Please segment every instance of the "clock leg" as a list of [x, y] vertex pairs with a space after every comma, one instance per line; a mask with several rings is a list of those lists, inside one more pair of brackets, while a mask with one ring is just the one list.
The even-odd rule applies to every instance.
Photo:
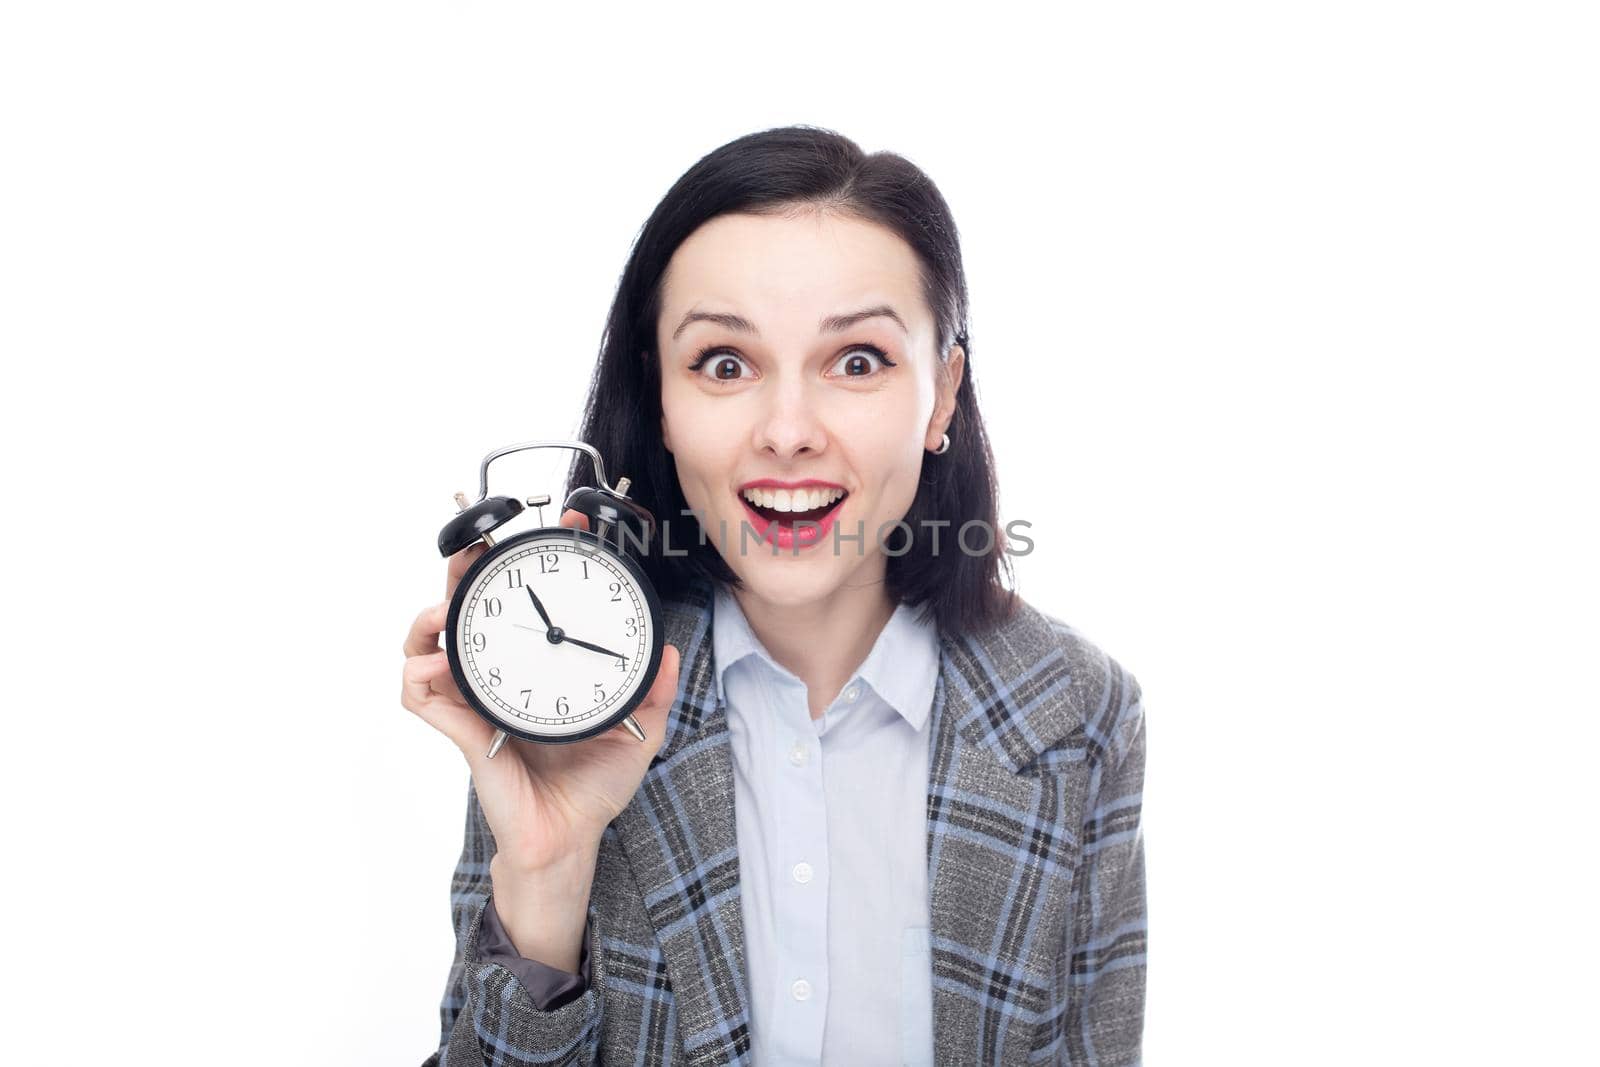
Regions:
[[646, 734], [636, 721], [632, 715], [628, 715], [621, 724], [636, 740], [642, 743], [646, 741]]
[[497, 730], [494, 738], [489, 748], [486, 758], [492, 759], [500, 750], [508, 738], [508, 734], [505, 731]]

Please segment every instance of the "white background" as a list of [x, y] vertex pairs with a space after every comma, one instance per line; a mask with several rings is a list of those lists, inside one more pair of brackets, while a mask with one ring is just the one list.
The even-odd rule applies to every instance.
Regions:
[[[916, 161], [941, 187], [959, 221], [972, 294], [973, 372], [997, 447], [1004, 519], [1029, 519], [1038, 548], [1017, 566], [1023, 595], [1078, 627], [1138, 675], [1146, 697], [1150, 953], [1146, 1063], [1574, 1063], [1593, 1002], [1596, 519], [1597, 29], [1587, 4], [1346, 3], [1117, 4], [1067, 8], [784, 5], [603, 6], [370, 3], [11, 5], [0, 19], [0, 308], [7, 547], [4, 992], [8, 1062], [419, 1064], [433, 1046], [452, 944], [447, 884], [460, 842], [467, 776], [456, 750], [398, 704], [401, 640], [414, 615], [443, 595], [435, 537], [491, 447], [573, 431], [613, 288], [639, 226], [674, 179], [704, 153], [744, 132], [801, 121]], [[550, 488], [554, 460], [502, 472], [511, 493]]]

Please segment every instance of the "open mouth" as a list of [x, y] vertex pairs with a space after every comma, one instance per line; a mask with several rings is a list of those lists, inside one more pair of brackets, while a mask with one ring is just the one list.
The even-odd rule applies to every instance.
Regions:
[[757, 535], [782, 547], [803, 546], [815, 543], [827, 532], [849, 492], [840, 487], [814, 486], [787, 489], [757, 486], [741, 490], [739, 495]]

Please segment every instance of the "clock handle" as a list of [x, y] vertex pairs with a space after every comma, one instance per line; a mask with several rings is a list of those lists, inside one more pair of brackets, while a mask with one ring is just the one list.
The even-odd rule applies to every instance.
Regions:
[[602, 457], [595, 447], [583, 441], [541, 440], [518, 443], [495, 450], [484, 457], [480, 465], [480, 494], [478, 500], [482, 501], [488, 498], [488, 470], [493, 461], [504, 456], [521, 451], [539, 449], [562, 449], [584, 453], [590, 458], [597, 480], [602, 487], [608, 486], [605, 475]]

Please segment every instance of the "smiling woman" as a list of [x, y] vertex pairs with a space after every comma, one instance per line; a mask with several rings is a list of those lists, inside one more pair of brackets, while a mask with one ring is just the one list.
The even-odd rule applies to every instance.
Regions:
[[[677, 248], [661, 281], [658, 351], [662, 446], [673, 455], [686, 510], [717, 539], [717, 556], [752, 596], [792, 613], [801, 605], [843, 604], [839, 589], [860, 605], [879, 600], [879, 617], [895, 598], [918, 606], [926, 598], [911, 590], [885, 595], [889, 556], [870, 543], [909, 512], [924, 472], [923, 454], [939, 444], [951, 422], [967, 355], [959, 342], [943, 346], [920, 287], [918, 262], [910, 247], [892, 229], [809, 203], [763, 213], [726, 213], [700, 226]], [[828, 512], [794, 514], [792, 489], [808, 480], [844, 491]], [[776, 548], [811, 548], [805, 553], [728, 552], [724, 547], [747, 519]], [[981, 611], [1001, 592], [991, 571], [977, 597]], [[775, 487], [751, 510], [743, 490], [764, 482]], [[979, 505], [991, 514], [959, 515], [960, 520], [992, 518], [992, 497]], [[1005, 557], [992, 549], [986, 563], [999, 564]], [[987, 447], [975, 456], [987, 468]]]
[[[1136, 679], [1068, 624], [1031, 606], [1009, 586], [1008, 541], [997, 526], [995, 467], [976, 399], [965, 281], [955, 223], [934, 184], [908, 160], [811, 127], [789, 127], [743, 136], [704, 157], [675, 183], [645, 225], [624, 270], [591, 386], [580, 436], [635, 479], [633, 496], [663, 520], [640, 560], [662, 597], [672, 655], [640, 716], [657, 748], [606, 735], [563, 747], [510, 743], [515, 759], [492, 768], [463, 743], [475, 777], [451, 905], [458, 935], [433, 1063], [932, 1063], [1137, 1063], [1142, 1035], [1146, 950], [1141, 794], [1144, 769], [1143, 710]], [[431, 665], [427, 612], [408, 638], [408, 705], [452, 733], [458, 698]]]
[[[955, 223], [937, 187], [910, 161], [887, 151], [866, 155], [852, 141], [827, 131], [798, 127], [765, 131], [732, 141], [699, 161], [673, 185], [644, 226], [621, 278], [580, 434], [629, 471], [642, 471], [639, 500], [665, 519], [672, 555], [653, 553], [645, 568], [666, 596], [683, 594], [698, 583], [760, 588], [777, 605], [807, 604], [849, 572], [852, 585], [880, 582], [880, 597], [924, 610], [951, 633], [983, 628], [1007, 617], [1013, 608], [1009, 561], [997, 517], [997, 478], [971, 372], [967, 289]], [[782, 542], [760, 562], [737, 547], [763, 538], [745, 535], [739, 488], [762, 478], [791, 483], [807, 477], [839, 485], [851, 494], [826, 534]], [[955, 532], [970, 522], [993, 532], [987, 551], [953, 552]], [[795, 541], [816, 546], [809, 559], [782, 558]], [[893, 553], [878, 552], [879, 541], [892, 541]], [[785, 574], [777, 586], [763, 576]]]

